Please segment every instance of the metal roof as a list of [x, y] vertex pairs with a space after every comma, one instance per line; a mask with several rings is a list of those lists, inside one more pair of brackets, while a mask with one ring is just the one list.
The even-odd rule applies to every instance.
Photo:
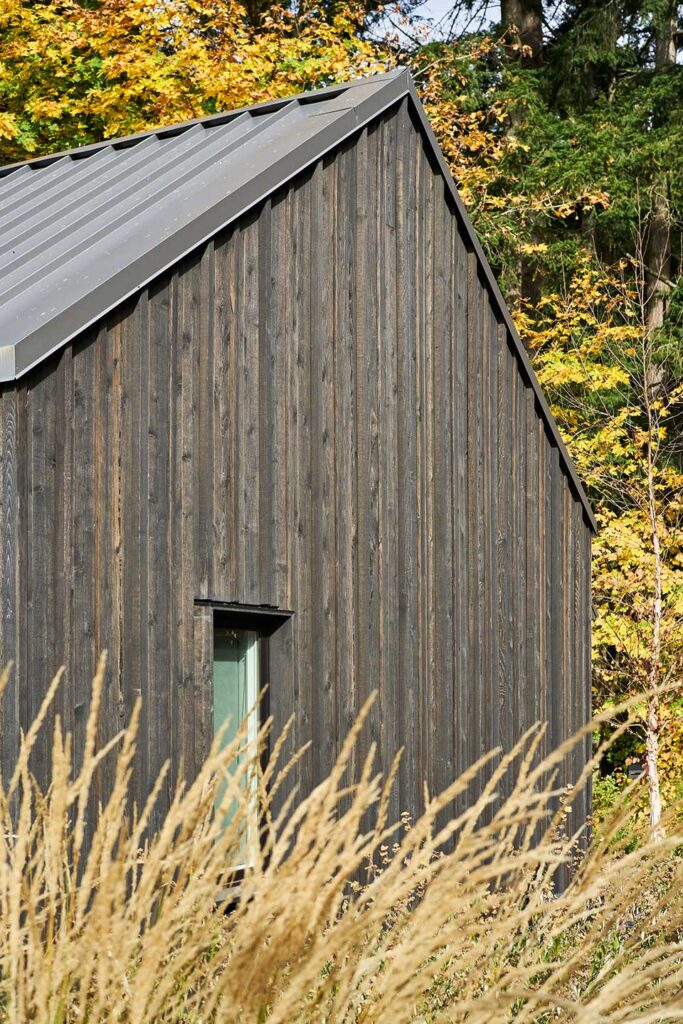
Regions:
[[93, 145], [0, 168], [0, 382], [18, 378], [304, 169], [394, 104], [407, 97], [450, 192], [463, 229], [479, 259], [483, 275], [512, 339], [592, 529], [597, 528], [590, 506], [449, 171], [407, 70], [398, 71]]

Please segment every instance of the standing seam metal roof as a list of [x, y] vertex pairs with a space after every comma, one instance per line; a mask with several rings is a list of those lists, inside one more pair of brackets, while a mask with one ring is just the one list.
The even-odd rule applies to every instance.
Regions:
[[407, 97], [455, 204], [464, 231], [478, 257], [483, 276], [508, 330], [589, 522], [596, 529], [590, 506], [498, 287], [426, 117], [409, 73], [402, 70], [202, 119], [0, 168], [0, 381], [14, 381], [219, 231], [390, 107]]

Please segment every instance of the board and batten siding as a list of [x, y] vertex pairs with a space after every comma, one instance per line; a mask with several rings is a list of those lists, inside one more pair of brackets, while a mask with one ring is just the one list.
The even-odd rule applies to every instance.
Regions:
[[[547, 719], [551, 745], [575, 731], [590, 715], [590, 530], [518, 355], [405, 100], [81, 336], [0, 394], [0, 660], [16, 662], [2, 711], [3, 772], [15, 757], [19, 733], [35, 716], [53, 673], [64, 662], [66, 675], [54, 707], [76, 738], [75, 760], [83, 741], [90, 683], [100, 650], [109, 652], [100, 739], [120, 730], [139, 694], [143, 699], [135, 796], [142, 801], [166, 759], [192, 773], [210, 742], [211, 621], [204, 601], [272, 605], [295, 613], [270, 641], [270, 705], [277, 731], [294, 715], [289, 751], [314, 740], [298, 771], [304, 793], [326, 773], [369, 692], [379, 690], [354, 760], [356, 769], [372, 741], [385, 771], [399, 747], [405, 748], [389, 812], [418, 814], [425, 784], [435, 793], [490, 747], [509, 747], [533, 721]], [[51, 742], [44, 731], [33, 761], [40, 775], [48, 762]], [[569, 764], [575, 777], [588, 751], [585, 744]], [[578, 823], [588, 811], [585, 794], [574, 806]], [[154, 820], [159, 823], [170, 780]]]

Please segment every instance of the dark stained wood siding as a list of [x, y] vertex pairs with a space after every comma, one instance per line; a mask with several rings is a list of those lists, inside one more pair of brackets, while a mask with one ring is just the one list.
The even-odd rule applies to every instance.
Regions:
[[[385, 771], [399, 745], [406, 747], [391, 812], [419, 813], [425, 781], [433, 792], [493, 745], [508, 749], [532, 722], [546, 717], [554, 744], [587, 720], [590, 712], [590, 531], [514, 347], [448, 197], [404, 102], [26, 377], [0, 393], [0, 660], [17, 662], [3, 710], [3, 772], [15, 757], [19, 725], [27, 728], [58, 665], [68, 667], [57, 710], [82, 742], [90, 680], [100, 649], [110, 656], [101, 738], [114, 734], [142, 695], [140, 766], [134, 785], [141, 801], [166, 758], [192, 772], [207, 750], [210, 726], [210, 615], [197, 601], [273, 605], [295, 614], [271, 639], [270, 705], [278, 729], [294, 713], [290, 751], [313, 739], [299, 773], [304, 792], [329, 770], [341, 741], [371, 689], [379, 690], [357, 757], [374, 741]], [[576, 776], [587, 753], [584, 745], [567, 769]], [[48, 758], [47, 737], [37, 751], [38, 766]]]
[[15, 668], [6, 687], [0, 708], [0, 734], [2, 741], [0, 768], [4, 779], [15, 762], [19, 743], [20, 696], [19, 679], [25, 670], [19, 638], [20, 619], [17, 598], [19, 587], [19, 487], [17, 457], [17, 394], [13, 385], [0, 392], [0, 638], [1, 664], [14, 663]]

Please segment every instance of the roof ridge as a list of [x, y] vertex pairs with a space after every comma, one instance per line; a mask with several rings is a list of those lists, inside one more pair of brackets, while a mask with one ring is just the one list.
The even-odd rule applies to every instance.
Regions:
[[335, 84], [295, 94], [240, 107], [165, 126], [161, 126], [125, 136], [106, 139], [71, 149], [29, 158], [0, 166], [0, 180], [21, 168], [37, 169], [48, 166], [61, 159], [69, 157], [73, 160], [84, 159], [108, 147], [116, 150], [131, 147], [153, 136], [162, 139], [181, 134], [196, 126], [208, 128], [224, 125], [239, 116], [247, 113], [259, 117], [275, 111], [291, 103], [305, 105], [333, 99], [351, 89], [384, 80], [390, 80], [403, 76], [409, 77], [409, 72], [402, 65], [388, 72]]

